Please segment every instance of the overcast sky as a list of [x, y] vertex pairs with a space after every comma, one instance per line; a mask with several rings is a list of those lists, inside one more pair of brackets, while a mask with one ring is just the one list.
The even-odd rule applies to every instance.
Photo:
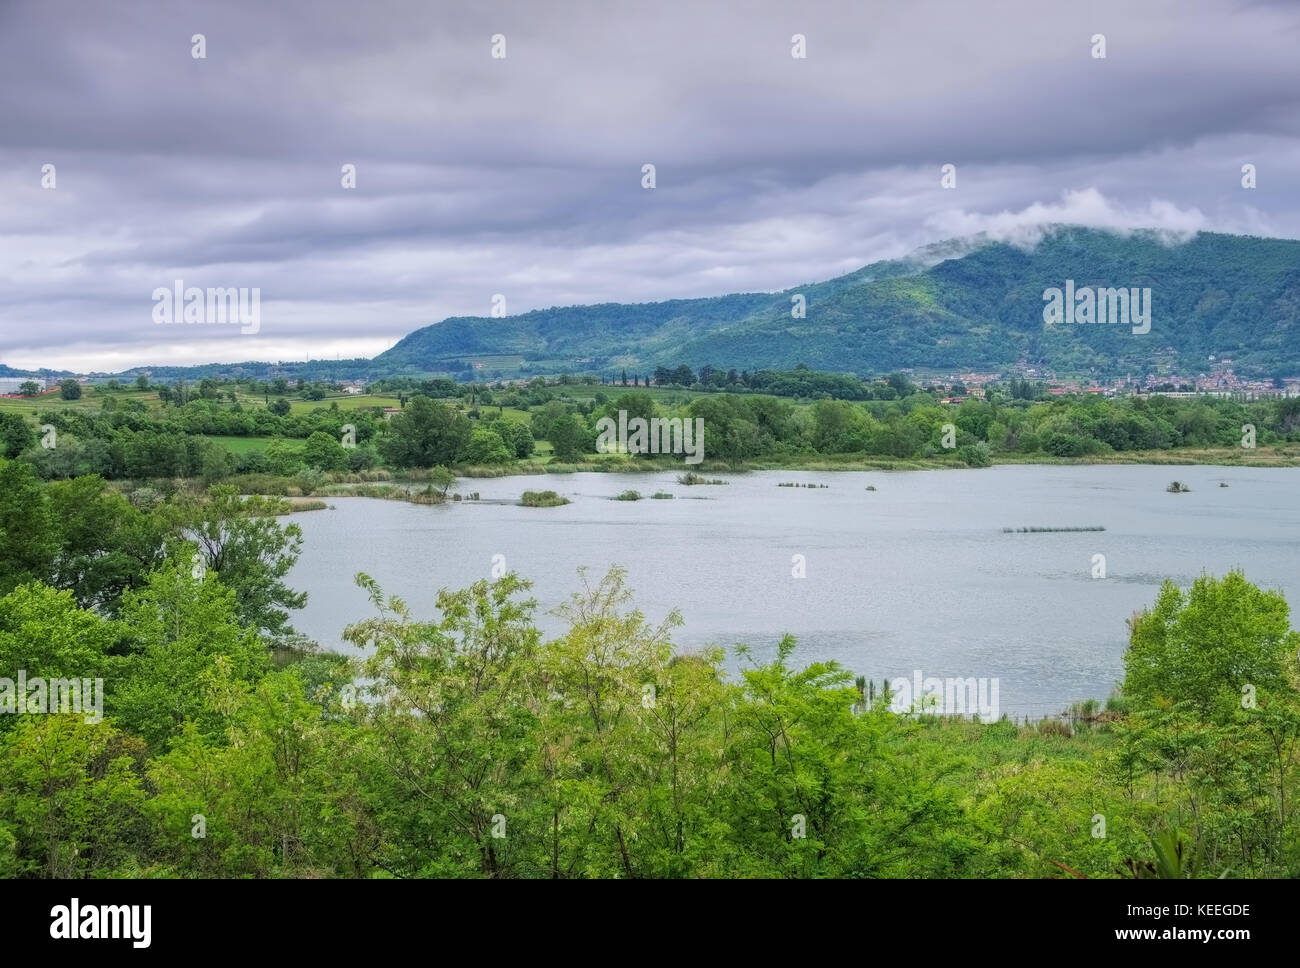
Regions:
[[[825, 279], [938, 240], [983, 231], [1014, 234], [1044, 222], [1300, 236], [1300, 3], [1215, 0], [954, 0], [566, 2], [260, 0], [250, 2], [0, 0], [0, 363], [113, 371], [144, 364], [371, 356], [415, 328], [454, 315], [489, 315], [493, 294], [504, 294], [509, 314], [550, 306], [772, 290]], [[152, 292], [182, 279], [187, 287], [260, 287], [261, 328], [155, 325]], [[956, 188], [940, 188], [940, 165], [957, 166]], [[1258, 188], [1242, 189], [1241, 165], [1257, 166]], [[356, 164], [356, 190], [341, 187], [342, 165]], [[806, 58], [791, 57], [793, 34], [806, 36]], [[506, 58], [492, 58], [492, 35], [505, 35]], [[641, 187], [645, 163], [656, 165], [656, 188]], [[1095, 33], [1105, 34], [1106, 59], [1091, 56]], [[204, 34], [206, 58], [192, 57], [192, 35]], [[42, 188], [42, 166], [53, 164], [57, 187]]]

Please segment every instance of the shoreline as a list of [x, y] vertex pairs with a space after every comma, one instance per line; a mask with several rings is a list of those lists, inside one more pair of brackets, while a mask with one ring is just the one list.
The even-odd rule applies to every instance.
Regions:
[[[994, 455], [985, 467], [972, 467], [952, 459], [863, 457], [836, 459], [817, 454], [806, 459], [729, 462], [707, 460], [694, 465], [658, 460], [606, 459], [585, 463], [518, 463], [514, 465], [468, 466], [453, 469], [456, 481], [471, 482], [464, 492], [433, 493], [427, 469], [397, 473], [379, 469], [357, 473], [338, 473], [338, 479], [304, 482], [299, 476], [238, 475], [215, 482], [233, 484], [241, 494], [281, 498], [299, 506], [289, 508], [290, 513], [321, 509], [320, 503], [336, 497], [365, 497], [428, 504], [474, 503], [472, 481], [483, 479], [516, 478], [537, 483], [538, 478], [586, 473], [635, 476], [671, 473], [677, 475], [692, 473], [710, 476], [759, 472], [826, 473], [985, 470], [1005, 466], [1089, 467], [1094, 466], [1207, 467], [1284, 469], [1300, 467], [1300, 446], [1260, 448], [1248, 452], [1237, 448], [1133, 452], [1076, 458], [1059, 458], [1046, 455]], [[109, 480], [110, 486], [122, 493], [155, 484], [161, 479]], [[206, 489], [197, 478], [173, 478], [166, 481], [195, 493]]]
[[[1001, 466], [1047, 466], [1054, 467], [1089, 466], [1209, 467], [1286, 469], [1300, 467], [1300, 454], [1260, 449], [1247, 458], [1234, 448], [1211, 451], [1175, 452], [1141, 452], [1085, 458], [993, 459], [988, 467], [974, 468], [949, 460], [935, 458], [830, 461], [820, 458], [801, 463], [781, 462], [745, 462], [740, 464], [708, 461], [686, 467], [680, 463], [627, 461], [517, 467], [469, 467], [456, 470], [456, 480], [468, 482], [483, 479], [519, 478], [534, 482], [540, 477], [590, 473], [635, 476], [670, 473], [743, 474], [758, 472], [818, 473], [891, 472], [955, 470], [986, 470]], [[296, 484], [292, 478], [283, 479], [289, 494], [268, 494], [295, 500], [310, 498], [362, 497], [430, 504], [475, 503], [475, 499], [450, 492], [440, 501], [429, 497], [427, 480], [421, 476], [395, 477], [374, 481], [342, 481], [317, 487], [310, 495], [295, 494]]]
[[[817, 454], [804, 459], [781, 459], [732, 462], [706, 460], [690, 466], [674, 461], [606, 461], [578, 464], [544, 464], [520, 465], [510, 468], [469, 466], [456, 470], [458, 478], [530, 477], [549, 474], [588, 473], [632, 474], [669, 472], [688, 473], [744, 473], [754, 471], [891, 471], [988, 469], [972, 467], [954, 460], [934, 457], [927, 458], [851, 457], [841, 459]], [[1012, 465], [1084, 466], [1103, 465], [1260, 467], [1300, 468], [1300, 445], [1288, 448], [1258, 448], [1249, 452], [1238, 448], [1194, 449], [1171, 451], [1136, 451], [1077, 458], [1061, 458], [1048, 455], [991, 455], [989, 467]]]

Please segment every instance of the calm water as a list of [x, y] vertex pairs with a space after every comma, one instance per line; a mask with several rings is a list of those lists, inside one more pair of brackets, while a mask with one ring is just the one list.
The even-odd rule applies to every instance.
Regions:
[[[461, 481], [461, 492], [479, 490], [484, 502], [431, 507], [362, 498], [332, 498], [333, 510], [294, 515], [304, 534], [304, 554], [288, 580], [310, 597], [295, 626], [327, 647], [355, 651], [340, 640], [343, 626], [368, 615], [368, 604], [352, 575], [364, 570], [423, 617], [433, 617], [435, 591], [489, 577], [493, 554], [532, 582], [541, 613], [566, 599], [577, 586], [577, 568], [586, 565], [597, 578], [614, 562], [627, 567], [637, 606], [654, 621], [676, 606], [686, 620], [675, 639], [683, 648], [744, 643], [765, 659], [784, 631], [799, 638], [796, 660], [833, 659], [878, 681], [923, 671], [926, 676], [998, 676], [1002, 710], [1017, 715], [1053, 714], [1073, 699], [1107, 696], [1121, 675], [1127, 616], [1150, 603], [1165, 576], [1187, 586], [1200, 573], [1242, 568], [1251, 582], [1283, 591], [1294, 608], [1300, 601], [1300, 469], [1007, 466], [971, 471], [816, 473], [783, 471], [725, 475], [726, 486], [681, 486], [672, 474], [576, 474]], [[550, 510], [513, 506], [524, 489], [556, 489], [574, 503]], [[1096, 525], [1105, 532], [1004, 535], [1002, 527]], [[628, 489], [672, 492], [675, 500], [612, 501], [611, 496]], [[1107, 578], [1093, 579], [1093, 554], [1105, 554]], [[1190, 485], [1191, 494], [1166, 494], [1165, 487], [1174, 477]], [[806, 578], [792, 578], [792, 555], [806, 558]], [[778, 488], [783, 481], [826, 483], [826, 489]], [[540, 614], [543, 630], [558, 631], [558, 620]]]

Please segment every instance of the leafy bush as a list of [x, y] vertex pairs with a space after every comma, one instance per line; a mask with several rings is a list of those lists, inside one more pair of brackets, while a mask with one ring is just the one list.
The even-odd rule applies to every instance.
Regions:
[[960, 447], [957, 453], [958, 459], [969, 467], [976, 468], [984, 468], [991, 465], [991, 449], [988, 443], [981, 440], [973, 444]]
[[522, 506], [533, 507], [553, 507], [570, 503], [570, 501], [553, 490], [535, 491], [530, 490], [523, 493], [520, 502]]

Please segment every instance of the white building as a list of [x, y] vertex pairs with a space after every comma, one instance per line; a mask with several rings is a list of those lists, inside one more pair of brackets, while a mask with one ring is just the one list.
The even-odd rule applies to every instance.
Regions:
[[46, 388], [46, 380], [36, 377], [0, 377], [0, 394], [9, 394], [14, 395], [19, 394], [22, 384], [30, 381], [35, 383], [43, 392]]

